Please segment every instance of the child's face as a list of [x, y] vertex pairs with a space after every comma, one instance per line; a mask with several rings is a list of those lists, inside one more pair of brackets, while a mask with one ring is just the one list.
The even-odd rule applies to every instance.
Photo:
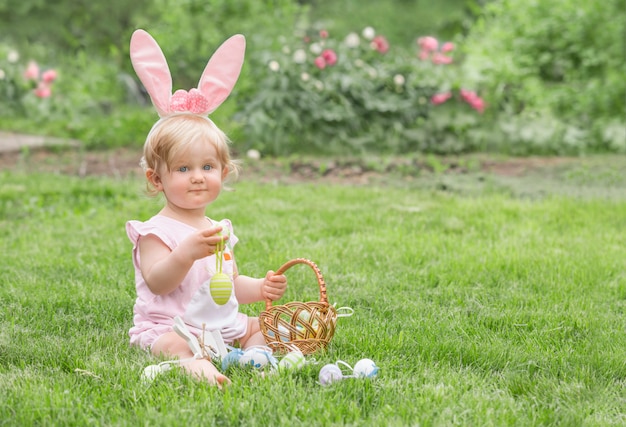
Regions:
[[188, 148], [179, 154], [171, 163], [169, 169], [164, 165], [158, 168], [156, 180], [152, 182], [158, 190], [163, 191], [169, 204], [181, 209], [190, 210], [203, 209], [217, 198], [221, 190], [223, 180], [227, 172], [219, 160], [215, 147], [211, 144], [197, 142], [190, 144]]

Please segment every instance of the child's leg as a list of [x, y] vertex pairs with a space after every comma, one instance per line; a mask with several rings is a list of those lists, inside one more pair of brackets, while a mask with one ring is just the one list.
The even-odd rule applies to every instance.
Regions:
[[255, 346], [267, 346], [266, 342], [259, 325], [259, 321], [258, 317], [248, 317], [248, 326], [246, 335], [239, 340], [241, 345], [244, 349], [249, 348]]
[[[175, 332], [168, 332], [158, 338], [151, 348], [153, 354], [160, 356], [161, 355], [169, 357], [175, 356], [181, 359], [191, 358], [193, 355], [186, 341]], [[198, 379], [208, 380], [208, 383], [220, 385], [230, 383], [229, 379], [218, 371], [211, 361], [204, 359], [198, 359], [193, 361], [185, 363], [181, 365], [184, 369]]]

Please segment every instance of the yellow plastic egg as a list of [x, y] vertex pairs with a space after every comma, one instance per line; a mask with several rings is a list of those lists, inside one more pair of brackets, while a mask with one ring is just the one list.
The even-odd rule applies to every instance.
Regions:
[[209, 286], [210, 288], [210, 293], [214, 301], [219, 305], [224, 305], [230, 298], [232, 291], [232, 283], [230, 278], [227, 274], [223, 273], [217, 273], [211, 278]]

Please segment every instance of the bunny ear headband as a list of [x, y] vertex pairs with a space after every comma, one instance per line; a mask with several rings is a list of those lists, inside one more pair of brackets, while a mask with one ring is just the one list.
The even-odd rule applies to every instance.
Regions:
[[133, 68], [146, 89], [160, 117], [164, 117], [177, 112], [188, 112], [201, 115], [207, 115], [213, 112], [224, 102], [231, 92], [239, 76], [243, 64], [245, 49], [245, 39], [243, 35], [234, 35], [223, 43], [215, 52], [208, 62], [200, 78], [197, 88], [193, 88], [188, 92], [184, 90], [178, 90], [172, 95], [172, 80], [169, 68], [165, 57], [157, 42], [146, 31], [139, 29], [132, 34], [130, 45], [130, 56]]

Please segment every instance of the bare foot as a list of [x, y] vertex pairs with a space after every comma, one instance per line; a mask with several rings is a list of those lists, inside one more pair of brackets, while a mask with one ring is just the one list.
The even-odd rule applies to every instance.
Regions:
[[188, 360], [181, 364], [183, 369], [197, 379], [207, 381], [211, 384], [217, 385], [220, 389], [225, 384], [230, 384], [230, 380], [217, 370], [217, 369], [210, 360], [204, 359], [189, 360], [194, 357], [186, 341], [175, 332], [168, 332], [157, 339], [157, 340], [152, 346], [152, 350], [153, 354], [163, 357], [177, 357], [181, 360], [186, 359]]
[[228, 385], [231, 383], [230, 379], [217, 370], [217, 369], [209, 360], [203, 359], [199, 359], [182, 365], [184, 369], [197, 379], [207, 381], [211, 384], [217, 385], [221, 389], [223, 385]]

